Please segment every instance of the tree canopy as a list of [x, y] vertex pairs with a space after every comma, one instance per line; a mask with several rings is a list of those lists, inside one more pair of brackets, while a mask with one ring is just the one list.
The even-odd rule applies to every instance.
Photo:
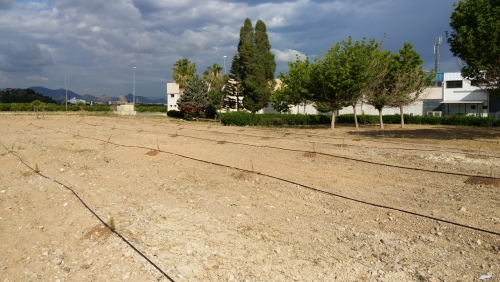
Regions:
[[390, 74], [392, 79], [391, 107], [400, 107], [401, 127], [404, 127], [404, 118], [403, 107], [412, 104], [421, 97], [425, 89], [432, 84], [435, 76], [434, 70], [427, 74], [422, 68], [422, 61], [418, 52], [414, 50], [412, 44], [408, 42], [405, 42], [403, 48], [399, 50], [399, 52], [391, 55], [391, 61], [392, 61]]
[[179, 91], [181, 95], [191, 78], [195, 75], [196, 71], [196, 64], [191, 62], [188, 59], [184, 58], [177, 61], [172, 69], [172, 77], [175, 83], [179, 84]]
[[378, 51], [381, 45], [373, 39], [367, 42], [366, 39], [359, 41], [354, 41], [350, 36], [347, 41], [342, 41], [332, 46], [327, 53], [322, 56], [317, 57], [311, 69], [310, 91], [314, 101], [328, 104], [332, 111], [332, 130], [335, 126], [335, 120], [336, 110], [351, 105], [355, 108], [356, 105], [366, 91], [368, 83], [376, 73], [373, 68], [374, 52]]
[[452, 13], [450, 18], [451, 34], [447, 34], [447, 40], [450, 45], [450, 50], [454, 56], [458, 57], [462, 61], [461, 72], [463, 77], [468, 79], [474, 85], [482, 88], [492, 94], [500, 95], [500, 1], [496, 0], [467, 0], [455, 3], [455, 9]]
[[278, 75], [284, 84], [273, 94], [272, 101], [276, 104], [275, 109], [280, 112], [287, 110], [286, 101], [290, 104], [309, 102], [313, 102], [319, 112], [332, 112], [332, 130], [335, 126], [336, 112], [343, 107], [352, 106], [354, 110], [355, 122], [357, 128], [356, 105], [361, 101], [369, 104], [378, 109], [382, 127], [382, 111], [384, 107], [402, 107], [411, 104], [420, 97], [426, 87], [430, 85], [434, 77], [434, 73], [426, 74], [422, 69], [420, 55], [415, 51], [410, 43], [405, 43], [403, 48], [396, 54], [380, 50], [383, 42], [378, 42], [374, 39], [355, 41], [350, 37], [346, 40], [331, 46], [327, 53], [317, 57], [312, 64], [307, 56], [302, 61], [298, 56], [295, 62], [290, 62], [288, 73]]
[[247, 18], [240, 30], [240, 40], [238, 46], [238, 52], [233, 58], [230, 77], [241, 83], [243, 97], [244, 95], [243, 104], [246, 109], [254, 113], [266, 106], [270, 99], [271, 93], [274, 89], [274, 73], [276, 69], [276, 63], [274, 59], [274, 54], [271, 53], [271, 47], [268, 36], [265, 23], [261, 20], [257, 21], [255, 28], [252, 27], [251, 19]]
[[211, 103], [211, 102], [207, 95], [208, 90], [208, 86], [207, 82], [197, 75], [194, 75], [189, 81], [184, 91], [183, 95], [181, 95], [177, 103], [179, 110], [187, 117], [191, 116], [200, 117]]
[[[284, 74], [280, 72], [279, 77], [282, 83], [280, 87], [281, 92], [277, 97], [281, 97], [286, 98], [287, 103], [295, 105], [305, 104], [313, 99], [310, 90], [310, 78], [311, 64], [308, 56], [305, 57], [304, 61], [300, 60], [300, 58], [297, 54], [295, 62], [288, 62], [288, 72]], [[274, 103], [276, 100], [275, 98], [272, 102]]]
[[28, 88], [29, 89], [12, 89], [8, 91], [0, 91], [0, 103], [30, 103], [38, 99], [40, 102], [58, 104], [55, 100], [50, 97], [37, 93], [33, 90]]

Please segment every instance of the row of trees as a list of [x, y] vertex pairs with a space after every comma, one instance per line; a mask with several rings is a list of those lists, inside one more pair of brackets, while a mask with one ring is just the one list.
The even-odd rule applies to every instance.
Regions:
[[356, 128], [358, 128], [356, 106], [360, 103], [366, 103], [371, 105], [379, 111], [381, 128], [383, 128], [382, 111], [384, 107], [400, 107], [401, 119], [401, 126], [404, 127], [403, 108], [420, 98], [426, 87], [431, 85], [435, 76], [433, 72], [427, 73], [421, 68], [422, 61], [419, 54], [415, 51], [410, 43], [405, 43], [398, 53], [392, 54], [388, 51], [381, 51], [383, 41], [378, 43], [375, 39], [368, 40], [354, 41], [350, 36], [347, 41], [342, 41], [332, 46], [327, 53], [317, 57], [312, 63], [307, 55], [303, 61], [298, 56], [296, 61], [288, 64], [289, 69], [287, 73], [279, 73], [282, 83], [280, 87], [273, 95], [272, 99], [274, 108], [280, 112], [288, 111], [289, 105], [296, 104], [314, 103], [319, 112], [332, 112], [332, 130], [335, 126], [335, 119], [336, 111], [344, 107], [353, 106]]
[[275, 91], [276, 83], [274, 76], [276, 65], [264, 22], [259, 20], [253, 28], [251, 21], [247, 18], [240, 30], [240, 38], [237, 52], [233, 58], [229, 75], [222, 74], [222, 68], [217, 64], [212, 65], [203, 73], [203, 77], [196, 76], [196, 65], [187, 59], [182, 59], [176, 62], [172, 70], [174, 81], [179, 84], [181, 96], [177, 104], [183, 113], [199, 115], [208, 108], [219, 110], [225, 108], [245, 109], [254, 113], [267, 106], [269, 101], [279, 113], [288, 111], [292, 105], [313, 103], [320, 112], [332, 112], [332, 129], [334, 128], [336, 111], [347, 106], [352, 106], [356, 118], [356, 105], [361, 102], [371, 104], [379, 111], [381, 126], [383, 128], [382, 113], [383, 107], [399, 107], [401, 114], [401, 126], [404, 126], [403, 107], [412, 103], [421, 96], [427, 86], [431, 85], [435, 73], [426, 73], [421, 66], [423, 62], [410, 43], [405, 43], [398, 53], [392, 54], [388, 51], [381, 50], [383, 41], [377, 43], [376, 39], [355, 41], [351, 38], [333, 45], [325, 54], [317, 57], [312, 62], [307, 55], [303, 61], [298, 56], [296, 61], [288, 64], [289, 69], [287, 73], [280, 73], [281, 85]]

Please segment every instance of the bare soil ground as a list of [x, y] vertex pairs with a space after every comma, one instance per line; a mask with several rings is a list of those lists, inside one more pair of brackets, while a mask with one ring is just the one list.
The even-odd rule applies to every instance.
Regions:
[[[393, 125], [382, 131], [374, 127], [364, 127], [358, 132], [351, 126], [342, 126], [334, 131], [324, 128], [278, 129], [240, 127], [224, 127], [216, 123], [185, 122], [161, 117], [125, 117], [48, 115], [38, 118], [32, 115], [0, 115], [0, 281], [414, 281], [500, 281], [500, 129], [487, 128], [408, 126], [403, 130]], [[113, 218], [115, 234], [94, 215], [110, 225]], [[131, 245], [144, 254], [159, 270], [138, 253]]]

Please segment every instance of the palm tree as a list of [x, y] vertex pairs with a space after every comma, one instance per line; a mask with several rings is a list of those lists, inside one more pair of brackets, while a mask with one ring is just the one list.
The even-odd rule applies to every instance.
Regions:
[[172, 69], [173, 78], [174, 82], [178, 84], [179, 86], [179, 90], [180, 94], [182, 94], [189, 81], [194, 75], [196, 72], [196, 64], [191, 62], [188, 59], [184, 58], [177, 61]]
[[222, 67], [218, 64], [215, 63], [211, 66], [210, 66], [204, 71], [203, 76], [204, 80], [208, 82], [209, 87], [209, 91], [218, 84], [220, 84], [221, 79], [223, 79], [223, 75], [222, 71], [223, 71]]
[[213, 65], [208, 67], [203, 74], [204, 79], [209, 82], [209, 83], [222, 77], [223, 75], [223, 68], [218, 64], [214, 63]]

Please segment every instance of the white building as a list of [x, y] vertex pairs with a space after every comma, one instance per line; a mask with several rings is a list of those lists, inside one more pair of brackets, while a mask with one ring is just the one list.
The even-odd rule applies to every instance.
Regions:
[[453, 115], [460, 114], [480, 116], [488, 116], [489, 110], [489, 95], [479, 88], [471, 85], [470, 81], [463, 79], [460, 73], [443, 73], [442, 82], [443, 95], [441, 103], [441, 109], [444, 115]]
[[86, 104], [86, 101], [82, 99], [78, 99], [74, 97], [70, 99], [66, 102], [69, 104], [76, 104], [78, 102], [82, 102]]
[[167, 99], [167, 104], [168, 110], [179, 110], [177, 104], [177, 102], [180, 97], [179, 85], [176, 83], [167, 83], [166, 89]]

